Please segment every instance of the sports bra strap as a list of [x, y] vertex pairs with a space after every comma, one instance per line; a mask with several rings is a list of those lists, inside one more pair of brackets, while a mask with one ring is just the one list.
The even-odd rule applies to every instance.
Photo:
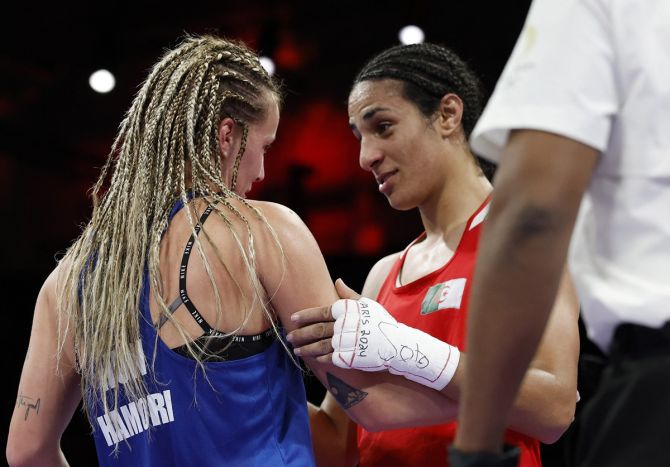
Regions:
[[194, 228], [195, 234], [192, 233], [185, 247], [180, 267], [179, 278], [179, 298], [186, 307], [194, 319], [202, 329], [207, 336], [223, 336], [224, 333], [211, 327], [198, 311], [187, 294], [186, 288], [187, 268], [189, 260], [195, 241], [195, 237], [199, 234], [203, 224], [214, 209], [213, 205], [209, 204], [205, 210]]

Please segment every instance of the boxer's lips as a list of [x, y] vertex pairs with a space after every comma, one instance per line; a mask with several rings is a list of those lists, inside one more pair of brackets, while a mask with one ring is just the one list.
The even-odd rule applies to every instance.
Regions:
[[378, 175], [374, 175], [379, 187], [379, 192], [386, 193], [390, 187], [390, 183], [392, 178], [398, 171], [397, 169], [385, 172]]

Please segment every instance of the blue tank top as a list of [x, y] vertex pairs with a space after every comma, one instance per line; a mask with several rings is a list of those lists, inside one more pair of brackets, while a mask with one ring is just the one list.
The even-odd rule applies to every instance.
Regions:
[[150, 317], [148, 276], [146, 272], [140, 302], [140, 328], [141, 340], [138, 344], [138, 363], [149, 394], [140, 400], [130, 401], [122, 395], [118, 410], [103, 414], [102, 406], [93, 411], [94, 437], [99, 464], [105, 466], [310, 466], [315, 464], [312, 450], [304, 384], [301, 371], [292, 361], [278, 339], [261, 353], [237, 360], [205, 362], [206, 376], [197, 366], [197, 362], [176, 353], [156, 337], [156, 331]]

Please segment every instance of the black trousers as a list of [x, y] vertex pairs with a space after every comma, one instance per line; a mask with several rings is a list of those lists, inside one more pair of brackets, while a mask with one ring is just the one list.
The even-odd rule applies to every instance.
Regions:
[[662, 328], [656, 329], [630, 324], [619, 325], [615, 333], [608, 363], [604, 369], [595, 393], [581, 410], [570, 432], [568, 443], [568, 465], [579, 467], [670, 467], [670, 321]]

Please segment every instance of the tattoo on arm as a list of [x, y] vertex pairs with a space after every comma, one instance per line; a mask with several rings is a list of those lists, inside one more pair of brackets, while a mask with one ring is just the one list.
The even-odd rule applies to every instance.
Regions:
[[326, 374], [330, 393], [334, 396], [337, 401], [344, 409], [348, 409], [354, 406], [363, 400], [368, 394], [368, 393], [353, 387], [349, 385], [342, 380], [327, 372]]
[[35, 399], [25, 395], [19, 393], [16, 403], [16, 407], [25, 407], [25, 413], [24, 420], [27, 420], [29, 414], [31, 409], [34, 409], [36, 414], [40, 413], [39, 412], [40, 404], [40, 398]]

